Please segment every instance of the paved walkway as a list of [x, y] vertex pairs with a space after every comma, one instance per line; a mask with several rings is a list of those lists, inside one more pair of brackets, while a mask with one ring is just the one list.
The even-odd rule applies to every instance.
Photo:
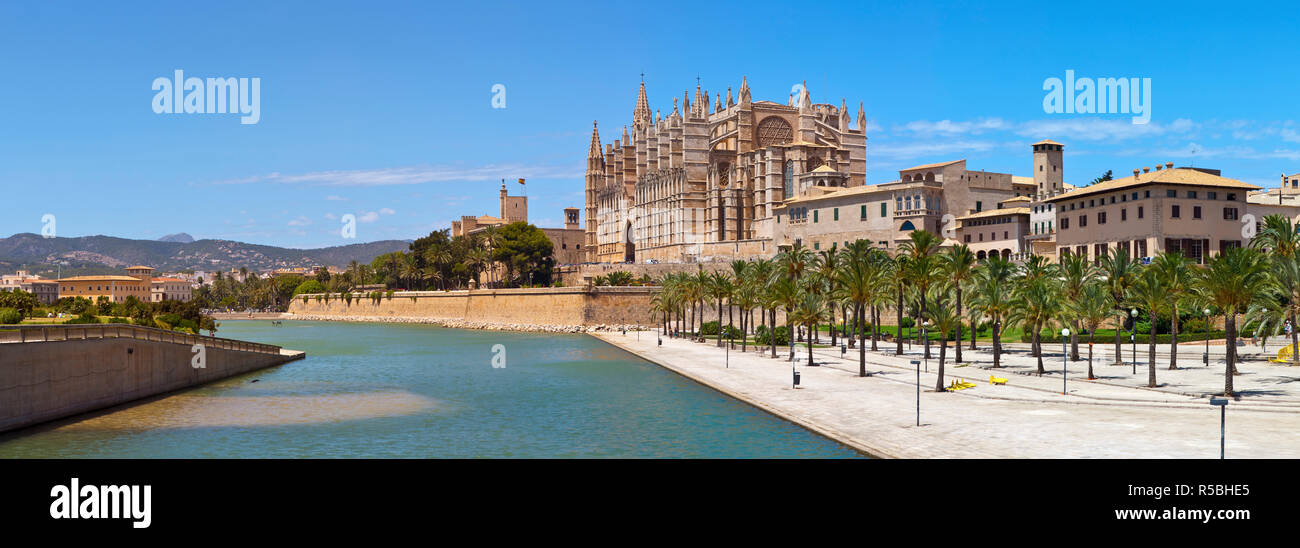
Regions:
[[[818, 367], [806, 366], [807, 348], [796, 351], [802, 382], [798, 390], [791, 387], [791, 366], [785, 349], [778, 349], [779, 359], [733, 349], [726, 368], [724, 350], [710, 343], [665, 338], [659, 348], [654, 335], [603, 333], [596, 336], [700, 382], [873, 455], [906, 458], [1217, 458], [1219, 449], [1219, 414], [1206, 395], [1223, 391], [1223, 362], [1202, 367], [1198, 351], [1185, 369], [1169, 371], [1157, 366], [1158, 389], [1146, 388], [1145, 356], [1139, 348], [1139, 368], [1135, 379], [1130, 366], [1093, 364], [1098, 381], [1085, 381], [1087, 361], [1069, 362], [1068, 395], [1062, 395], [1061, 353], [1044, 355], [1045, 375], [1037, 376], [1035, 359], [1019, 348], [1004, 354], [1005, 368], [990, 370], [992, 358], [988, 352], [963, 350], [969, 364], [960, 368], [948, 361], [945, 384], [954, 376], [973, 381], [977, 387], [956, 392], [933, 392], [937, 377], [937, 346], [927, 372], [920, 373], [921, 427], [916, 427], [917, 373], [910, 361], [921, 357], [921, 346], [915, 346], [904, 356], [894, 356], [892, 345], [867, 354], [869, 378], [859, 378], [856, 348], [841, 360], [838, 349], [813, 350]], [[1258, 361], [1243, 363], [1234, 382], [1242, 395], [1228, 406], [1226, 453], [1229, 458], [1300, 458], [1300, 369]], [[989, 374], [1010, 379], [1006, 386], [990, 386]]]

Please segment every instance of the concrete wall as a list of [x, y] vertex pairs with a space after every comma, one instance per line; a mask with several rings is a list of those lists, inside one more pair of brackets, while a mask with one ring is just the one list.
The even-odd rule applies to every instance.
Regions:
[[[16, 429], [206, 383], [301, 358], [301, 353], [287, 354], [232, 349], [239, 341], [188, 336], [172, 337], [139, 331], [145, 328], [127, 328], [125, 338], [96, 338], [101, 336], [114, 337], [121, 333], [95, 327], [82, 330], [59, 331], [67, 328], [48, 328], [47, 332], [59, 333], [49, 342], [6, 342], [0, 345], [0, 431]], [[205, 346], [206, 362], [202, 369], [192, 367], [192, 343], [198, 339]], [[16, 331], [0, 331], [6, 341], [16, 337]], [[30, 333], [26, 340], [41, 339], [41, 335]], [[132, 329], [142, 338], [130, 338]], [[83, 340], [79, 331], [87, 334]]]

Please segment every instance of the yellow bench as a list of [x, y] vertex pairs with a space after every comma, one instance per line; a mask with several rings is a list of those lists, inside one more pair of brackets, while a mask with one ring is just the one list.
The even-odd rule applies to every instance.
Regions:
[[1269, 359], [1270, 362], [1277, 363], [1291, 363], [1294, 346], [1292, 345], [1288, 345], [1281, 348], [1278, 353], [1276, 358]]
[[990, 385], [1006, 385], [1008, 378], [1002, 378], [996, 377], [991, 375], [989, 381]]

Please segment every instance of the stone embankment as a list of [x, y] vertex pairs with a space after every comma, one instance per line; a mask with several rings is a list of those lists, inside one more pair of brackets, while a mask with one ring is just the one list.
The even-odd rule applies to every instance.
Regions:
[[588, 325], [550, 325], [496, 322], [426, 317], [352, 315], [348, 316], [299, 314], [285, 314], [282, 319], [310, 321], [335, 321], [358, 322], [427, 324], [446, 328], [551, 333], [586, 333], [632, 331], [646, 328], [633, 325], [616, 325], [610, 324]]

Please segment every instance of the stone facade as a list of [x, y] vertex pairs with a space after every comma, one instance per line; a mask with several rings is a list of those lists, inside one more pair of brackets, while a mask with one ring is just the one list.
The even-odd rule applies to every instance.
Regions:
[[845, 189], [865, 183], [866, 115], [860, 103], [854, 128], [846, 105], [813, 104], [805, 84], [785, 105], [769, 101], [753, 102], [747, 80], [742, 78], [737, 99], [729, 88], [725, 101], [719, 92], [710, 108], [710, 96], [697, 86], [693, 100], [686, 92], [667, 117], [651, 112], [643, 81], [640, 88], [630, 133], [625, 126], [620, 139], [603, 146], [594, 123], [586, 174], [586, 242], [588, 262], [698, 262], [774, 254], [775, 210], [787, 201], [805, 194], [812, 179], [806, 176], [821, 168], [819, 180]]

